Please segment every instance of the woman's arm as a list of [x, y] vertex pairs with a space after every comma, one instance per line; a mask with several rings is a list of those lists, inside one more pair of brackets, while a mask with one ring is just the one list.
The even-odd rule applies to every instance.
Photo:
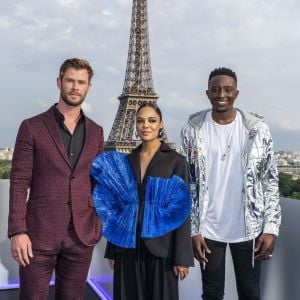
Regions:
[[[181, 226], [174, 231], [173, 254], [174, 252], [173, 263], [174, 266], [193, 266], [194, 264], [192, 245], [191, 232], [191, 221], [189, 216]], [[188, 185], [189, 180], [189, 176], [188, 165], [184, 157], [179, 155], [174, 170], [174, 175], [180, 176]]]

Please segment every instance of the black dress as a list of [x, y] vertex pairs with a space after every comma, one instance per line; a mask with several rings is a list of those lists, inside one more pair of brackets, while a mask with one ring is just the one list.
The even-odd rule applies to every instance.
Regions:
[[178, 293], [178, 276], [174, 275], [173, 266], [193, 266], [194, 262], [192, 247], [190, 223], [190, 217], [178, 228], [158, 238], [153, 238], [149, 239], [141, 238], [141, 228], [144, 205], [144, 200], [146, 181], [147, 176], [151, 176], [169, 178], [173, 175], [178, 175], [188, 183], [188, 170], [186, 159], [175, 151], [170, 148], [167, 144], [163, 143], [150, 162], [146, 171], [143, 181], [141, 181], [140, 166], [140, 154], [141, 146], [135, 149], [128, 157], [129, 162], [133, 169], [138, 183], [139, 209], [138, 219], [136, 249], [130, 249], [116, 246], [108, 242], [105, 257], [115, 260], [114, 269], [114, 300], [175, 300], [179, 298]]

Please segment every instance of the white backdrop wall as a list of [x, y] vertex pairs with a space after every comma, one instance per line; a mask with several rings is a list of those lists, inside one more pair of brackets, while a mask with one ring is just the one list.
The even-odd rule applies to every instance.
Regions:
[[0, 289], [7, 288], [8, 286], [13, 287], [17, 286], [18, 280], [18, 266], [11, 256], [10, 247], [10, 241], [7, 237], [7, 230], [8, 210], [9, 188], [9, 180], [5, 180], [1, 179], [0, 182]]

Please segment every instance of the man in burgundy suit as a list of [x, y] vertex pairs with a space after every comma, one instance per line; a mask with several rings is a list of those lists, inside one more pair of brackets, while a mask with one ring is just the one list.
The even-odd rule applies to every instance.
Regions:
[[16, 141], [12, 164], [10, 184], [10, 203], [8, 227], [8, 235], [11, 239], [11, 249], [13, 257], [20, 264], [20, 299], [47, 299], [49, 283], [53, 272], [55, 270], [56, 299], [73, 300], [83, 298], [85, 284], [94, 246], [101, 238], [101, 223], [96, 214], [91, 194], [90, 167], [95, 156], [103, 150], [103, 129], [83, 114], [81, 106], [90, 88], [93, 71], [88, 62], [82, 59], [73, 58], [67, 60], [62, 64], [57, 82], [60, 93], [59, 102], [51, 107], [48, 111], [23, 121], [19, 129]]

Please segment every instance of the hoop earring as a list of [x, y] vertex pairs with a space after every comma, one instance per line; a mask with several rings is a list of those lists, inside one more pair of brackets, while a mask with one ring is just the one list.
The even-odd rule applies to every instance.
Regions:
[[135, 131], [135, 136], [137, 140], [139, 137], [137, 131]]
[[164, 129], [162, 128], [160, 128], [158, 134], [158, 138], [162, 138], [164, 134]]

